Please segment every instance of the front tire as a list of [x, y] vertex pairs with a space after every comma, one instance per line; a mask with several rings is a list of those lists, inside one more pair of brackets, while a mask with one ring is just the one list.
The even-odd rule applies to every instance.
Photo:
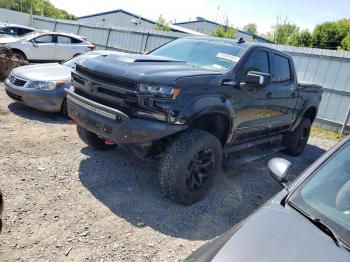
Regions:
[[62, 103], [61, 109], [61, 113], [65, 118], [69, 118], [68, 113], [67, 103], [67, 99], [65, 98]]
[[77, 125], [77, 131], [79, 136], [82, 141], [88, 145], [93, 147], [97, 149], [102, 151], [111, 150], [117, 147], [115, 146], [117, 145], [108, 145], [104, 142], [106, 142], [106, 140], [99, 137], [95, 134], [91, 132], [79, 125]]
[[295, 130], [291, 132], [286, 134], [284, 138], [283, 143], [286, 147], [287, 148], [283, 151], [286, 153], [293, 156], [297, 156], [302, 154], [304, 150], [308, 140], [310, 134], [311, 128], [312, 123], [310, 119], [306, 118], [303, 118], [296, 129]]
[[171, 199], [176, 202], [185, 205], [189, 205], [198, 202], [205, 196], [212, 186], [215, 178], [222, 164], [222, 147], [220, 141], [214, 136], [202, 130], [189, 130], [180, 134], [173, 143], [169, 145], [160, 166], [159, 179], [162, 192]]

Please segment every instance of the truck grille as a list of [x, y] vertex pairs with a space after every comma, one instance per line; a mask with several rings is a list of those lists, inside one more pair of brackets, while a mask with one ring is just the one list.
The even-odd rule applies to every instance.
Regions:
[[132, 81], [119, 78], [114, 78], [101, 74], [95, 72], [77, 65], [76, 68], [77, 73], [80, 73], [84, 75], [89, 76], [89, 78], [91, 78], [106, 84], [118, 87], [132, 91], [135, 91], [137, 87], [137, 83]]
[[10, 75], [9, 78], [9, 82], [14, 85], [20, 87], [24, 86], [27, 82], [27, 81], [14, 77], [16, 76]]
[[113, 86], [101, 83], [101, 81], [96, 81], [89, 76], [89, 78], [79, 75], [72, 73], [72, 84], [75, 88], [75, 93], [90, 100], [101, 104], [121, 111], [129, 115], [133, 114], [133, 109], [137, 108], [137, 97], [135, 91], [130, 91], [120, 88], [117, 86]]

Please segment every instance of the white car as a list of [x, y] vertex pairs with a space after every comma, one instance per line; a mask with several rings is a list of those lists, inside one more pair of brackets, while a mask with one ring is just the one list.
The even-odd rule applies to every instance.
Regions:
[[10, 48], [18, 56], [29, 61], [63, 61], [95, 49], [95, 45], [89, 42], [84, 38], [80, 36], [64, 33], [50, 32], [36, 31], [20, 37], [4, 37], [0, 38], [0, 47]]
[[0, 36], [6, 36], [10, 35], [11, 36], [22, 36], [29, 33], [36, 31], [36, 29], [34, 28], [20, 25], [12, 24], [0, 24]]

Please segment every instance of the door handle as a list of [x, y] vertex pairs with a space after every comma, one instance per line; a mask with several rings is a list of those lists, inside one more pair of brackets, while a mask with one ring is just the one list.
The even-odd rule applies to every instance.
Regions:
[[272, 98], [272, 92], [269, 92], [265, 94], [265, 97], [268, 98]]
[[292, 92], [291, 95], [291, 97], [295, 98], [296, 96], [296, 92]]

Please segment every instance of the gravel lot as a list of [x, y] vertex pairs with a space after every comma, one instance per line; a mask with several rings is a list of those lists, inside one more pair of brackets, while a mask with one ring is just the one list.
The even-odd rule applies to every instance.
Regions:
[[[273, 195], [280, 190], [279, 185], [270, 178], [265, 166], [266, 159], [256, 161], [246, 165], [234, 168], [223, 168], [219, 179], [208, 197], [201, 202], [189, 207], [179, 206], [161, 195], [157, 181], [157, 164], [153, 162], [142, 162], [130, 153], [121, 151], [99, 152], [87, 147], [79, 140], [74, 126], [57, 114], [48, 114], [29, 109], [8, 99], [0, 83], [0, 185], [5, 197], [4, 228], [0, 238], [0, 261], [181, 261], [205, 242], [218, 236], [251, 213]], [[295, 158], [287, 157], [295, 164], [293, 171], [295, 177], [335, 142], [312, 137], [303, 156]]]

